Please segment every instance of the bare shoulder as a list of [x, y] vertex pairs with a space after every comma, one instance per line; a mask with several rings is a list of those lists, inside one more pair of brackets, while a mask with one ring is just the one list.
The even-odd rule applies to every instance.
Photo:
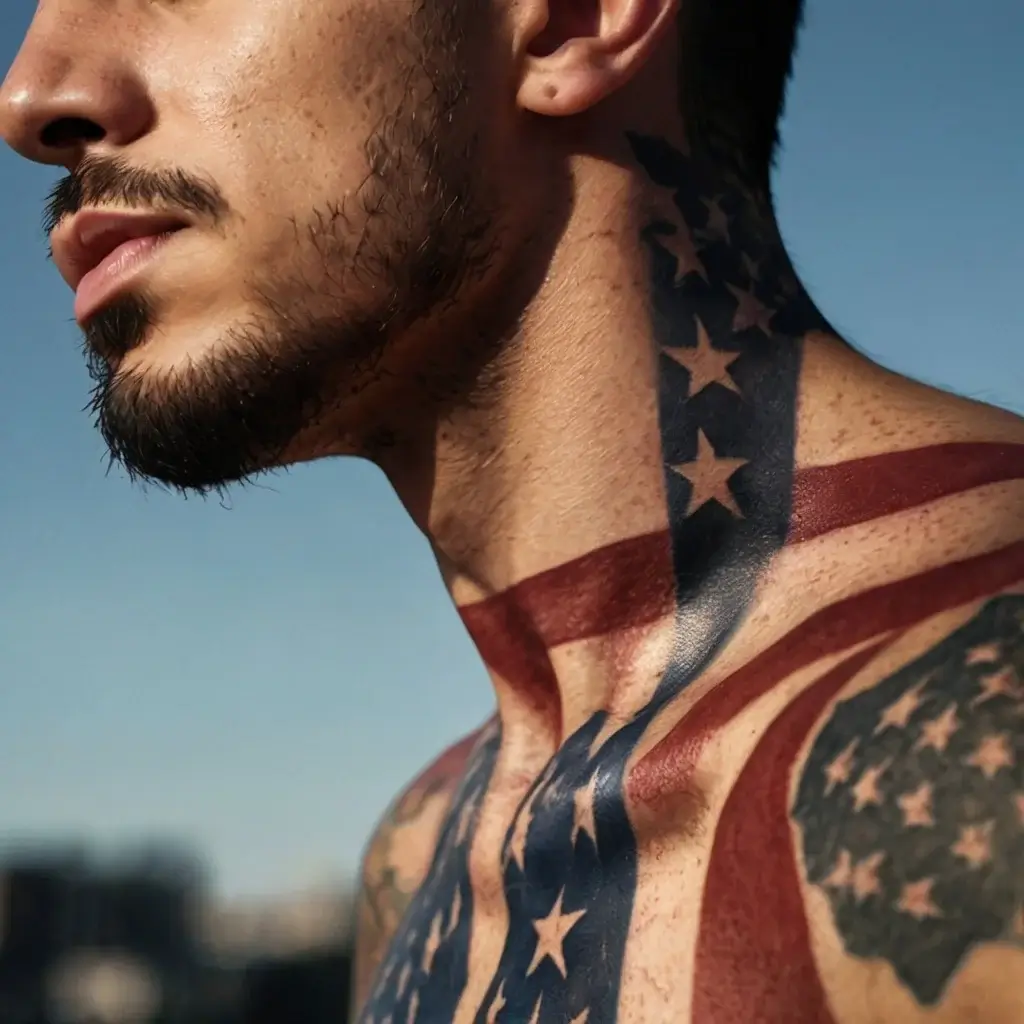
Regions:
[[[830, 1000], [848, 1024], [890, 1019], [915, 1024], [984, 1020], [996, 1023], [1024, 1020], [1024, 527], [1024, 420], [1010, 412], [902, 382], [891, 394], [899, 447], [913, 449], [903, 463], [930, 499], [901, 519], [882, 520], [878, 534], [904, 546], [909, 562], [899, 564], [898, 590], [908, 607], [890, 614], [877, 636], [846, 659], [852, 673], [811, 735], [790, 803], [812, 936]], [[886, 587], [863, 598], [885, 604]]]
[[1024, 589], [1020, 584], [883, 642], [867, 674], [840, 698], [810, 746], [793, 804], [815, 939], [835, 1003], [850, 1022], [897, 1019], [911, 1024], [967, 1020], [1018, 1021], [1024, 1017]]
[[375, 972], [410, 902], [427, 874], [442, 825], [476, 743], [484, 727], [480, 727], [452, 745], [406, 787], [391, 804], [379, 822], [365, 848], [362, 862], [357, 917], [352, 1003], [357, 1009], [365, 1000]]

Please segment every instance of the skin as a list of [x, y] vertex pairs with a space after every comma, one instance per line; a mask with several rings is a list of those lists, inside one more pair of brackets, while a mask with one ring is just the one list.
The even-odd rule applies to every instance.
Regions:
[[705, 1024], [1020, 1021], [1024, 1005], [1024, 424], [1013, 415], [931, 390], [871, 364], [838, 339], [795, 277], [765, 193], [695, 144], [675, 105], [675, 4], [667, 0], [530, 0], [402, 6], [371, 0], [182, 0], [45, 0], [0, 93], [0, 129], [24, 156], [69, 169], [49, 207], [58, 235], [82, 205], [177, 211], [191, 224], [84, 329], [98, 426], [129, 473], [200, 492], [294, 461], [353, 453], [377, 461], [434, 549], [441, 572], [495, 685], [496, 717], [441, 758], [396, 801], [366, 850], [355, 985], [359, 1021], [695, 1022]]

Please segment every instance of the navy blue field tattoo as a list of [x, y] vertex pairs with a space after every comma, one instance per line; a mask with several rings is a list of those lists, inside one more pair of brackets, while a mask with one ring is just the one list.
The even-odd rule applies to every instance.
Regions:
[[886, 960], [921, 1005], [936, 1005], [955, 971], [979, 942], [1005, 942], [1024, 948], [1024, 720], [1024, 596], [1010, 595], [990, 600], [973, 619], [925, 654], [871, 689], [839, 703], [815, 742], [803, 774], [792, 813], [802, 830], [807, 877], [828, 897], [839, 933], [849, 954]]

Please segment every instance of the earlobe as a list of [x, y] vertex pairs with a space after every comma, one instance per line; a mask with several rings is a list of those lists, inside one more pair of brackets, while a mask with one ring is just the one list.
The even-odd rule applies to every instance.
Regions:
[[663, 38], [666, 27], [674, 18], [680, 0], [549, 0], [544, 6], [544, 17], [533, 19], [534, 32], [529, 38], [522, 36], [521, 76], [517, 99], [520, 108], [546, 116], [569, 116], [578, 114], [595, 105], [627, 82], [640, 69], [649, 53]]
[[578, 114], [593, 106], [614, 90], [619, 79], [613, 68], [608, 66], [600, 54], [594, 53], [593, 39], [575, 39], [561, 45], [554, 53], [540, 57], [528, 56], [524, 63], [523, 74], [517, 98], [520, 107], [544, 116], [563, 117]]

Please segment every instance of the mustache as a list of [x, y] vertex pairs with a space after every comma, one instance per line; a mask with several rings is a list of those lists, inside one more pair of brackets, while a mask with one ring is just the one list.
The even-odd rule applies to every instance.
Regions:
[[154, 171], [134, 167], [121, 157], [88, 156], [52, 188], [45, 202], [42, 226], [46, 238], [64, 218], [74, 215], [85, 206], [112, 204], [131, 207], [173, 208], [178, 211], [216, 220], [224, 218], [229, 213], [229, 205], [215, 183], [179, 169]]

